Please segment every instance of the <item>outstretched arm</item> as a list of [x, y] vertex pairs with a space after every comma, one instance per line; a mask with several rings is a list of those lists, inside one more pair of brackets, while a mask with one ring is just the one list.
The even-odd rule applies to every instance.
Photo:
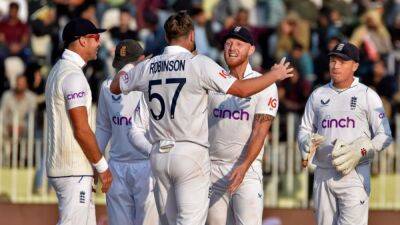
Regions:
[[284, 61], [287, 60], [283, 57], [279, 64], [275, 64], [271, 69], [271, 71], [266, 73], [259, 77], [249, 79], [241, 80], [236, 80], [230, 87], [226, 93], [237, 96], [243, 98], [248, 97], [259, 92], [263, 90], [277, 81], [283, 80], [293, 76], [292, 72], [294, 68], [290, 68], [290, 63]]

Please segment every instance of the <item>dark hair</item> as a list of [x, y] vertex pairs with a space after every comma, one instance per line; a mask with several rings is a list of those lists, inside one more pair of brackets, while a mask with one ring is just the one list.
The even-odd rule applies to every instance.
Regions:
[[149, 24], [154, 26], [158, 25], [159, 20], [158, 15], [154, 12], [149, 10], [145, 10], [147, 11], [144, 11], [143, 16], [144, 21]]
[[176, 39], [180, 37], [187, 36], [190, 32], [190, 31], [194, 30], [194, 26], [192, 21], [190, 17], [187, 13], [186, 11], [181, 11], [177, 13], [170, 16], [167, 20], [164, 25], [164, 29], [168, 40]]
[[130, 11], [129, 8], [128, 8], [124, 6], [120, 8], [120, 13], [129, 13], [130, 15]]
[[14, 8], [19, 9], [19, 4], [16, 2], [11, 2], [9, 5], [9, 9]]
[[35, 61], [33, 61], [28, 63], [26, 68], [24, 72], [24, 76], [27, 78], [28, 86], [31, 88], [33, 85], [35, 77], [35, 73], [40, 70], [42, 66], [37, 62]]
[[201, 7], [194, 7], [189, 11], [190, 15], [190, 16], [194, 17], [205, 12], [204, 11]]

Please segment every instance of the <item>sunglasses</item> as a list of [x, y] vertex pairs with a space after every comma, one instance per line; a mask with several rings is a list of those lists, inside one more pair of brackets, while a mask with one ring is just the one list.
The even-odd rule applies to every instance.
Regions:
[[92, 38], [95, 39], [96, 42], [99, 42], [100, 38], [100, 34], [90, 34], [82, 36], [77, 36], [77, 38], [82, 37], [88, 38]]

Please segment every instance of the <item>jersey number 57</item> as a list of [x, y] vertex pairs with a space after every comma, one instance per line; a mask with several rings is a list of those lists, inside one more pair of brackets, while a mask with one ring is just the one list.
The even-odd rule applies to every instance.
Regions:
[[[151, 90], [152, 86], [159, 85], [163, 85], [161, 79], [157, 79], [159, 80], [150, 80], [149, 83], [148, 89], [149, 99], [150, 103], [153, 99], [157, 99], [160, 102], [161, 108], [160, 112], [157, 116], [151, 108], [150, 112], [152, 116], [155, 120], [159, 120], [162, 119], [165, 113], [165, 102], [163, 98], [159, 93], [153, 92], [153, 94]], [[173, 97], [170, 110], [171, 115], [170, 116], [171, 119], [174, 119], [174, 115], [177, 101], [179, 97], [180, 92], [186, 82], [186, 78], [169, 78], [167, 79], [166, 80], [166, 85], [171, 84], [178, 84]]]

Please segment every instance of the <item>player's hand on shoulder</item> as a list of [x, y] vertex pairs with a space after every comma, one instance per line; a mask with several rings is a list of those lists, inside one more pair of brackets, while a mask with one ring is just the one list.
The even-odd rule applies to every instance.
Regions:
[[286, 57], [283, 57], [279, 63], [280, 64], [274, 64], [271, 68], [271, 72], [275, 72], [277, 79], [275, 80], [280, 81], [293, 76], [293, 69], [294, 68], [290, 67], [290, 62], [286, 62]]
[[109, 168], [107, 170], [101, 173], [99, 173], [99, 177], [102, 183], [102, 187], [101, 189], [103, 193], [109, 192], [108, 191], [111, 186], [112, 180], [112, 174]]

